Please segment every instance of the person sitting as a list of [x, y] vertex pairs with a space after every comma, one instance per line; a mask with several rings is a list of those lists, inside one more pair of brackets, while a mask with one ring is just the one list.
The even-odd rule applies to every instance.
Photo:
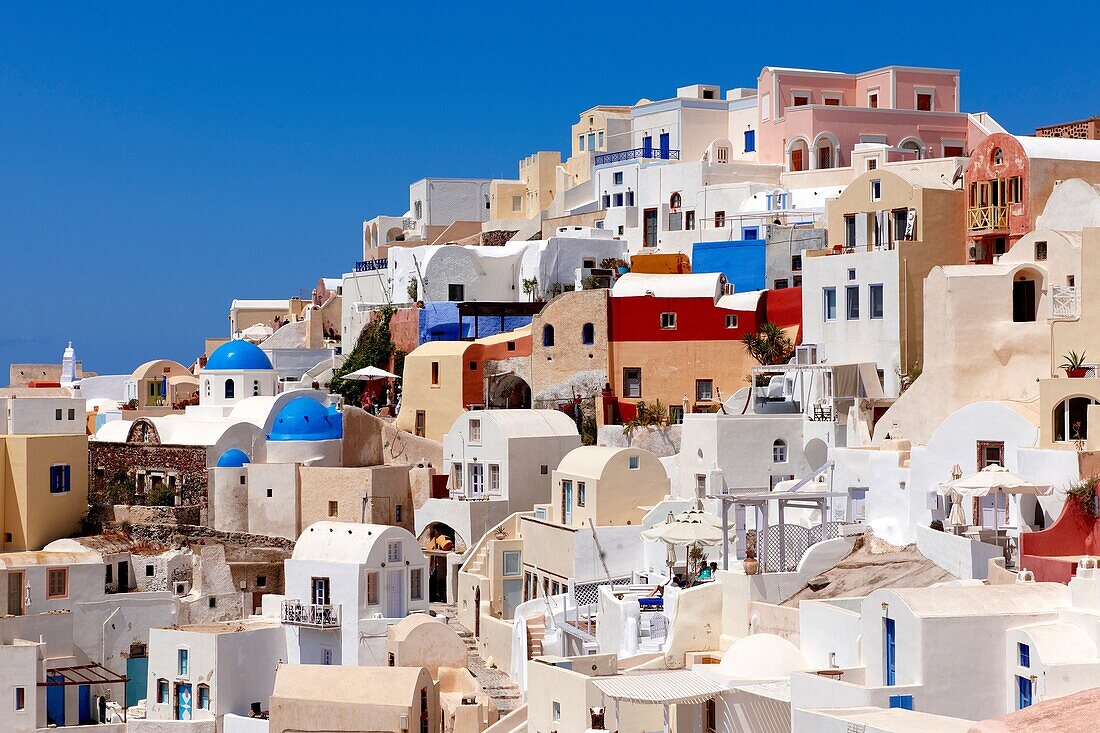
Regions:
[[713, 562], [708, 565], [703, 567], [698, 576], [698, 580], [713, 580], [715, 572], [717, 571], [717, 562]]
[[664, 587], [663, 585], [657, 585], [648, 595], [647, 597], [663, 597]]

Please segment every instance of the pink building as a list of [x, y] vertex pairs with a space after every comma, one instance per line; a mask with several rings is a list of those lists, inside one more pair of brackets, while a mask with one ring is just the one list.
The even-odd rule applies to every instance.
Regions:
[[817, 170], [849, 166], [852, 148], [859, 143], [878, 143], [893, 146], [916, 158], [937, 157], [962, 157], [991, 131], [959, 109], [959, 71], [939, 69], [892, 66], [856, 74], [771, 67], [764, 67], [758, 79], [758, 150], [761, 163], [783, 163], [787, 171]]

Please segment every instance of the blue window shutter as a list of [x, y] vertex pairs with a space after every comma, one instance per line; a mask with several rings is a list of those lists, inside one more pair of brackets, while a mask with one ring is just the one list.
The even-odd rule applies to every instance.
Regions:
[[909, 710], [913, 710], [913, 695], [895, 695], [889, 697], [889, 707]]
[[755, 130], [748, 130], [744, 132], [744, 152], [755, 152]]
[[70, 465], [63, 465], [63, 475], [62, 490], [66, 491], [70, 490]]

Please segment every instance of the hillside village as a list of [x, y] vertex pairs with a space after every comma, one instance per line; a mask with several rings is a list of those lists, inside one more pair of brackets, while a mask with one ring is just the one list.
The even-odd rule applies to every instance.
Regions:
[[616, 98], [576, 114], [564, 153], [551, 140], [518, 162], [515, 179], [424, 178], [410, 183], [407, 211], [364, 211], [361, 246], [348, 242], [346, 272], [305, 272], [307, 294], [256, 300], [228, 293], [228, 331], [197, 335], [191, 364], [152, 353], [129, 374], [96, 374], [71, 342], [56, 364], [11, 364], [0, 406], [0, 731], [111, 733], [566, 733], [592, 731], [695, 733], [1034, 733], [1094, 729], [1100, 676], [1100, 444], [1100, 377], [1100, 123], [1093, 119], [1010, 133], [987, 111], [967, 110], [957, 70], [895, 66], [851, 73], [765, 66], [744, 88], [695, 83], [626, 105]]

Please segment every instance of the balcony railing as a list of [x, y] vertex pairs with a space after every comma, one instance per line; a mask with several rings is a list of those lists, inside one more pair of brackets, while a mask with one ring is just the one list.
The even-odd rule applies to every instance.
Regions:
[[967, 226], [969, 230], [994, 230], [1007, 228], [1008, 211], [1006, 206], [986, 206], [967, 209]]
[[636, 148], [597, 155], [594, 159], [594, 165], [598, 166], [629, 161], [639, 159], [674, 160], [680, 160], [680, 151], [676, 149], [644, 148]]
[[286, 624], [319, 628], [340, 628], [340, 607], [336, 605], [306, 604], [296, 600], [287, 600], [282, 602], [282, 622]]
[[1079, 313], [1079, 293], [1075, 286], [1050, 285], [1049, 294], [1051, 306], [1051, 318], [1057, 319], [1064, 318], [1076, 318]]
[[380, 258], [381, 259], [376, 259], [361, 261], [357, 261], [355, 265], [355, 272], [370, 272], [380, 270], [386, 270], [388, 267], [388, 259]]

